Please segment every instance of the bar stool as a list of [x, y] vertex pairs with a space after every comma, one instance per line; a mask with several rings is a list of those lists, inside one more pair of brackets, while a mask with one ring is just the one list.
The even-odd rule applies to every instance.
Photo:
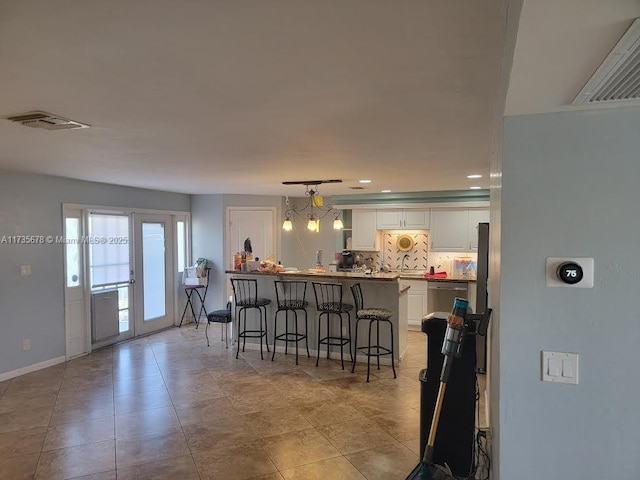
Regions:
[[[270, 299], [258, 297], [257, 290], [257, 279], [244, 279], [232, 278], [231, 281], [234, 294], [236, 309], [238, 349], [237, 347], [236, 358], [238, 358], [240, 349], [240, 340], [242, 337], [242, 351], [245, 351], [246, 338], [260, 338], [260, 347], [261, 359], [264, 359], [263, 354], [263, 336], [265, 339], [266, 348], [269, 353], [270, 351], [267, 339], [267, 313], [266, 306], [272, 303]], [[260, 315], [258, 329], [249, 330], [246, 326], [246, 314], [248, 309], [257, 309]], [[242, 331], [240, 328], [240, 322], [243, 312], [244, 314], [243, 318], [244, 322]], [[264, 320], [264, 329], [262, 325]]]
[[[317, 357], [316, 366], [319, 366], [320, 349], [322, 344], [327, 344], [327, 358], [330, 358], [330, 346], [340, 346], [340, 351], [342, 368], [344, 371], [344, 361], [343, 346], [351, 344], [351, 329], [350, 312], [354, 306], [342, 302], [342, 284], [319, 282], [312, 282], [316, 301], [316, 308], [319, 313], [318, 320], [318, 336]], [[338, 315], [340, 319], [339, 336], [332, 336], [330, 333], [330, 323], [331, 315]], [[343, 333], [343, 314], [347, 314], [348, 336], [345, 337]], [[327, 335], [321, 339], [322, 321], [322, 317], [326, 315], [326, 327]], [[352, 361], [354, 358], [349, 345], [349, 351]]]
[[[377, 357], [377, 368], [380, 369], [380, 356], [387, 355], [391, 355], [391, 364], [394, 378], [397, 378], [394, 363], [394, 344], [393, 325], [390, 319], [392, 312], [384, 308], [363, 308], [363, 298], [361, 286], [358, 282], [351, 287], [356, 308], [355, 345], [355, 354], [353, 361], [351, 373], [354, 373], [356, 363], [355, 359], [359, 350], [364, 352], [367, 357], [367, 377], [366, 381], [369, 382], [371, 356]], [[358, 329], [359, 323], [364, 320], [369, 321], [368, 336], [368, 343], [366, 346], [358, 347]], [[391, 340], [391, 348], [380, 345], [380, 322], [388, 323], [389, 325]], [[376, 328], [376, 343], [372, 345], [371, 337], [372, 327], [375, 322]]]
[[[276, 351], [276, 341], [280, 341], [285, 342], [285, 356], [288, 352], [288, 346], [289, 342], [294, 342], [296, 351], [296, 365], [298, 365], [298, 343], [305, 338], [306, 342], [307, 357], [310, 357], [308, 345], [308, 325], [306, 308], [308, 304], [305, 299], [306, 295], [307, 281], [284, 281], [276, 280], [274, 283], [276, 292], [277, 308], [274, 319], [274, 340], [272, 358], [273, 362]], [[281, 334], [277, 335], [277, 328], [278, 314], [285, 311], [285, 332]], [[305, 325], [304, 334], [298, 332], [298, 311], [304, 312], [304, 323]], [[293, 312], [293, 332], [289, 328], [289, 312]]]

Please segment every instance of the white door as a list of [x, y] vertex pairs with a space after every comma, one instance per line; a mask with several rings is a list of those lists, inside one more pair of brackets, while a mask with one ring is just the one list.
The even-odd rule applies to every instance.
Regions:
[[174, 325], [174, 291], [173, 232], [173, 223], [171, 215], [145, 214], [134, 214], [134, 271], [133, 275], [134, 287], [134, 308], [135, 336], [145, 334]]
[[[233, 269], [233, 254], [244, 251], [244, 242], [248, 237], [251, 241], [252, 251], [254, 258], [265, 259], [271, 255], [276, 254], [275, 245], [276, 245], [274, 232], [275, 218], [276, 213], [275, 209], [256, 209], [230, 208], [228, 211], [230, 238], [227, 259], [227, 264], [229, 269]], [[273, 261], [278, 261], [274, 257]]]
[[83, 234], [83, 218], [81, 209], [65, 207], [63, 212], [64, 222], [63, 228], [64, 240], [65, 290], [65, 306], [66, 356], [67, 360], [89, 352], [88, 331], [85, 313], [85, 283], [83, 253], [83, 246], [80, 241]]

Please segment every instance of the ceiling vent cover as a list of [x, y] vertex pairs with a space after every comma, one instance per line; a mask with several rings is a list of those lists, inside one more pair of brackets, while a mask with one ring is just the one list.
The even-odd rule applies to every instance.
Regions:
[[571, 105], [593, 105], [624, 102], [631, 100], [640, 100], [640, 18], [636, 18], [617, 44], [574, 100]]
[[40, 128], [48, 130], [63, 130], [70, 129], [89, 128], [89, 125], [78, 122], [56, 115], [41, 111], [36, 111], [9, 116], [5, 119], [27, 126], [35, 128]]

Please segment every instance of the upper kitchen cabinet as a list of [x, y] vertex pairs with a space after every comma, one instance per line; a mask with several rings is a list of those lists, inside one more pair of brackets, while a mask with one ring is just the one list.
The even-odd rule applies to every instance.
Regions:
[[469, 241], [469, 251], [477, 251], [478, 247], [478, 223], [488, 223], [490, 218], [489, 209], [469, 209], [468, 235]]
[[464, 252], [477, 251], [478, 245], [478, 223], [489, 221], [489, 209], [463, 208], [459, 209], [453, 208], [451, 209], [433, 209], [431, 212], [431, 226], [430, 230], [431, 242], [431, 251]]
[[390, 229], [429, 229], [429, 209], [385, 209], [376, 211], [376, 221], [377, 229], [381, 230]]
[[352, 228], [352, 250], [361, 251], [378, 251], [377, 233], [376, 226], [376, 210], [360, 210], [354, 209], [352, 212], [351, 224]]
[[430, 251], [445, 251], [450, 252], [463, 251], [467, 251], [469, 246], [468, 239], [469, 223], [468, 208], [462, 209], [431, 209], [431, 225], [430, 229], [431, 245]]

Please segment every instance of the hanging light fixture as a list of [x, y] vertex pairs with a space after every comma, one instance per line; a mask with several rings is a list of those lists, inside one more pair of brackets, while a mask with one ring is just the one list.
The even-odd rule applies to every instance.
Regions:
[[329, 205], [324, 205], [324, 200], [318, 191], [317, 186], [322, 183], [341, 183], [341, 180], [316, 180], [312, 181], [282, 182], [286, 185], [299, 184], [305, 185], [305, 194], [307, 201], [303, 207], [299, 207], [295, 205], [289, 205], [289, 197], [286, 198], [286, 203], [289, 208], [285, 211], [285, 219], [282, 226], [283, 230], [290, 231], [294, 228], [291, 219], [293, 214], [308, 218], [307, 227], [309, 231], [319, 232], [320, 228], [320, 220], [325, 217], [330, 213], [334, 213], [333, 230], [340, 230], [344, 228], [342, 221], [340, 218], [340, 212]]

